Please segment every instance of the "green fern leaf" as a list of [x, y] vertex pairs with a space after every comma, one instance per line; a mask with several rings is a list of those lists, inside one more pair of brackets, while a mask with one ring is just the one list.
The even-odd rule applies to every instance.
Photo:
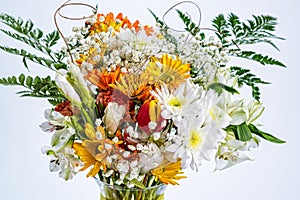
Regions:
[[286, 67], [283, 63], [278, 60], [272, 58], [268, 56], [264, 56], [253, 51], [243, 51], [238, 54], [235, 55], [238, 57], [249, 59], [258, 62], [263, 65], [267, 65], [265, 64], [271, 65], [275, 65], [283, 67]]
[[244, 85], [251, 87], [252, 91], [252, 95], [255, 100], [259, 101], [260, 99], [260, 93], [259, 89], [258, 84], [269, 84], [271, 83], [262, 80], [255, 75], [251, 73], [249, 69], [245, 69], [235, 66], [231, 67], [230, 68], [231, 74], [232, 76], [237, 78], [237, 82], [239, 87], [243, 86]]
[[50, 77], [50, 76], [45, 77], [45, 78], [26, 76], [22, 74], [18, 76], [20, 77], [13, 76], [5, 78], [0, 78], [0, 83], [1, 85], [10, 86], [20, 86], [26, 89], [20, 91], [16, 93], [22, 97], [36, 97], [50, 99], [56, 99], [57, 103], [65, 100], [65, 98], [56, 84]]

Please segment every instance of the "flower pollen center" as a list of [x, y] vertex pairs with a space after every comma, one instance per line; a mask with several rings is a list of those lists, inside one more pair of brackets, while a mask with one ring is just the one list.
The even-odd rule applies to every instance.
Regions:
[[203, 140], [203, 136], [202, 138], [200, 132], [196, 130], [192, 130], [190, 133], [189, 144], [190, 148], [195, 149], [200, 148], [198, 147], [202, 144]]
[[182, 103], [179, 98], [178, 98], [174, 96], [175, 97], [173, 97], [168, 101], [168, 105], [172, 107], [181, 108], [182, 107]]

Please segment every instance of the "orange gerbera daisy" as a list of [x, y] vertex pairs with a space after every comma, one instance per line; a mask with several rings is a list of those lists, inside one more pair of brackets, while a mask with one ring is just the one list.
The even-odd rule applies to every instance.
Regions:
[[181, 161], [179, 158], [178, 161], [174, 163], [166, 160], [160, 165], [156, 168], [151, 171], [152, 175], [153, 175], [163, 183], [166, 184], [179, 185], [176, 181], [183, 178], [187, 178], [186, 176], [180, 175], [184, 173], [182, 170], [181, 165]]
[[166, 54], [165, 54], [159, 59], [155, 57], [152, 57], [144, 73], [141, 74], [141, 79], [144, 80], [148, 80], [149, 85], [150, 84], [159, 85], [167, 85], [168, 88], [175, 88], [187, 79], [190, 75], [189, 73], [191, 69], [189, 63], [183, 64], [181, 59], [173, 59], [170, 55]]

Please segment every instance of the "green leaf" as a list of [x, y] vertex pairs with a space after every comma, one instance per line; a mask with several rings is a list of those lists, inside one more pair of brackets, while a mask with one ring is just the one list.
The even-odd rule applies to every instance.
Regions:
[[25, 75], [23, 74], [21, 74], [18, 79], [19, 79], [20, 84], [23, 85], [25, 80]]
[[238, 54], [235, 55], [238, 57], [240, 57], [248, 59], [259, 62], [260, 64], [265, 65], [267, 64], [271, 65], [275, 65], [283, 67], [286, 67], [283, 63], [279, 61], [268, 56], [264, 56], [253, 51], [242, 51]]
[[264, 81], [257, 77], [255, 76], [257, 75], [252, 74], [249, 69], [244, 69], [236, 66], [232, 66], [231, 68], [230, 66], [231, 75], [234, 77], [236, 77], [237, 81], [239, 87], [243, 86], [244, 84], [249, 86], [252, 90], [252, 95], [255, 100], [259, 101], [260, 99], [260, 94], [258, 84], [269, 84], [269, 82]]
[[252, 137], [252, 135], [250, 129], [249, 129], [247, 124], [245, 122], [239, 125], [237, 125], [237, 139], [241, 141], [249, 141]]
[[31, 88], [33, 80], [33, 78], [29, 76], [26, 78], [26, 86], [29, 88]]
[[152, 10], [148, 8], [148, 10], [154, 18], [156, 22], [160, 27], [161, 28], [166, 28], [166, 24], [161, 20], [159, 18]]
[[192, 21], [190, 17], [179, 10], [176, 10], [179, 16], [185, 25], [185, 30], [191, 34], [192, 36], [196, 36], [200, 31], [200, 28]]
[[27, 78], [24, 74], [20, 74], [18, 78], [14, 76], [6, 78], [0, 78], [0, 84], [7, 86], [21, 86], [25, 88], [26, 88], [26, 90], [22, 90], [16, 93], [18, 94], [22, 97], [33, 97], [44, 98], [48, 99], [51, 104], [56, 105], [66, 100], [66, 99], [60, 91], [54, 80], [53, 80], [48, 76], [44, 78], [27, 76]]
[[208, 88], [208, 89], [212, 89], [214, 90], [219, 94], [221, 94], [222, 90], [226, 90], [226, 91], [231, 93], [232, 94], [239, 94], [239, 92], [235, 89], [234, 88], [221, 83], [213, 83], [209, 85]]
[[131, 179], [133, 180], [129, 181], [139, 188], [144, 189], [146, 188], [145, 185], [136, 179]]
[[275, 143], [284, 143], [287, 141], [284, 141], [275, 137], [272, 135], [268, 133], [266, 133], [258, 129], [255, 125], [251, 124], [247, 126], [249, 127], [249, 128], [252, 133], [257, 135], [268, 141]]
[[[50, 47], [54, 46], [60, 38], [60, 36], [57, 30], [45, 35], [41, 29], [35, 28], [33, 22], [29, 20], [25, 21], [20, 18], [17, 19], [12, 16], [5, 14], [0, 14], [0, 22], [1, 22], [11, 28], [14, 31], [0, 30], [5, 34], [10, 37], [20, 42], [24, 43], [48, 56], [46, 57], [38, 56], [27, 51], [30, 51], [24, 49], [20, 51], [16, 49], [10, 47], [6, 47], [0, 46], [1, 49], [5, 51], [14, 54], [23, 56], [23, 63], [27, 69], [28, 67], [26, 60], [30, 60], [32, 61], [48, 67], [53, 70], [56, 69], [67, 69], [67, 65], [63, 64], [62, 60], [64, 59], [66, 54], [52, 50]], [[57, 63], [61, 64], [53, 68], [53, 65]]]
[[46, 35], [46, 37], [43, 41], [47, 42], [46, 43], [46, 46], [49, 47], [50, 47], [56, 44], [59, 39], [60, 39], [60, 34], [59, 36], [58, 30], [57, 32], [56, 30]]

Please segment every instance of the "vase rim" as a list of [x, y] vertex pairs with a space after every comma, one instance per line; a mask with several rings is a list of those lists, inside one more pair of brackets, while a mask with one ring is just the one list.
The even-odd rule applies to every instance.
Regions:
[[125, 190], [129, 189], [135, 191], [141, 191], [150, 190], [156, 188], [163, 187], [167, 187], [167, 185], [163, 184], [164, 183], [157, 185], [153, 186], [144, 188], [145, 189], [139, 188], [127, 188], [117, 185], [113, 185], [103, 182], [97, 178], [95, 176], [94, 178], [98, 185], [100, 185], [101, 184], [106, 186], [107, 187], [108, 187], [119, 190]]

